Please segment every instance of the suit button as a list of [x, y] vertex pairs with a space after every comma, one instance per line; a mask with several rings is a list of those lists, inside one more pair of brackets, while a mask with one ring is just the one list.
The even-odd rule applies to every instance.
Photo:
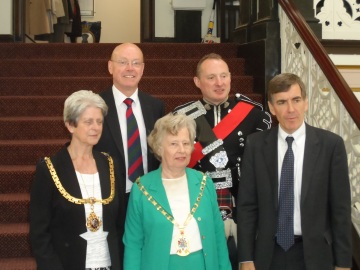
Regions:
[[201, 217], [198, 217], [197, 220], [200, 221], [201, 221]]

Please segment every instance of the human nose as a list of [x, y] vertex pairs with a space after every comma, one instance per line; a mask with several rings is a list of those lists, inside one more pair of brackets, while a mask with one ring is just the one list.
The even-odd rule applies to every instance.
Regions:
[[125, 68], [128, 70], [130, 69], [131, 71], [134, 67], [134, 66], [132, 62], [126, 62]]
[[102, 123], [99, 123], [95, 121], [92, 125], [92, 128], [98, 130], [102, 128]]
[[185, 151], [185, 147], [184, 144], [180, 143], [179, 146], [178, 151], [182, 153]]
[[215, 78], [215, 81], [216, 85], [220, 85], [222, 82], [221, 78], [218, 76]]
[[293, 102], [288, 102], [288, 106], [287, 107], [289, 112], [293, 112], [294, 111], [294, 107], [292, 103]]

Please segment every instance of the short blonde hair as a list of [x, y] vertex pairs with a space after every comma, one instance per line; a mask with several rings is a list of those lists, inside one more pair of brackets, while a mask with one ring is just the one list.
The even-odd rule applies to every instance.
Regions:
[[219, 60], [225, 62], [227, 64], [224, 59], [223, 59], [221, 55], [215, 53], [212, 53], [205, 55], [201, 58], [197, 64], [196, 71], [196, 77], [200, 78], [202, 64], [207, 60]]
[[187, 128], [192, 148], [194, 147], [193, 143], [195, 139], [196, 133], [196, 124], [194, 120], [188, 116], [184, 114], [177, 113], [177, 114], [170, 113], [156, 121], [154, 128], [147, 138], [148, 143], [156, 158], [161, 162], [162, 158], [160, 152], [160, 148], [163, 140], [166, 134], [177, 135], [181, 128]]
[[63, 114], [64, 122], [76, 127], [80, 116], [87, 108], [92, 107], [101, 109], [103, 117], [107, 116], [108, 108], [105, 102], [101, 97], [90, 90], [80, 90], [75, 92], [68, 97], [65, 101]]

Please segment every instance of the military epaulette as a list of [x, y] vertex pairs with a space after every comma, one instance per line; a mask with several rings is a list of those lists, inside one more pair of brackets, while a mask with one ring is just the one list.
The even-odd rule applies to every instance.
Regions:
[[194, 119], [206, 114], [206, 111], [204, 107], [200, 101], [196, 101], [194, 102], [190, 102], [185, 104], [178, 107], [174, 110], [174, 113], [180, 113], [185, 114], [189, 116]]
[[185, 108], [195, 102], [196, 101], [190, 101], [190, 102], [183, 104], [179, 106], [174, 109], [174, 113], [176, 113], [178, 111], [183, 109], [184, 108]]
[[248, 97], [242, 94], [238, 93], [236, 93], [235, 96], [235, 100], [236, 102], [240, 102], [240, 101], [248, 103], [253, 105], [257, 107], [258, 109], [263, 110], [263, 105], [260, 103], [254, 101]]

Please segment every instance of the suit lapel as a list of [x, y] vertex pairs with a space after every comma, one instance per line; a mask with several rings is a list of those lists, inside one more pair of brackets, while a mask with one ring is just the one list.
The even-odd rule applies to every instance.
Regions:
[[159, 204], [170, 214], [172, 214], [170, 206], [167, 198], [165, 189], [162, 183], [161, 171], [161, 167], [154, 171], [154, 175], [152, 180], [147, 189], [149, 193], [156, 201]]
[[125, 161], [124, 153], [124, 149], [122, 139], [120, 124], [118, 116], [114, 97], [112, 92], [112, 88], [111, 88], [104, 92], [102, 96], [108, 106], [108, 113], [106, 117], [105, 116], [105, 121], [118, 149], [121, 154], [121, 156]]
[[270, 130], [265, 141], [263, 152], [265, 160], [265, 162], [267, 165], [267, 169], [269, 177], [271, 188], [272, 193], [271, 194], [273, 197], [273, 201], [274, 209], [277, 209], [278, 201], [278, 162], [277, 151], [278, 153], [277, 147], [278, 127], [275, 127]]
[[194, 204], [195, 203], [200, 191], [200, 187], [199, 186], [201, 181], [199, 181], [199, 175], [201, 174], [196, 174], [195, 171], [189, 170], [191, 169], [186, 169], [186, 173], [188, 182], [188, 186], [190, 202], [190, 207], [189, 212], [190, 212], [192, 207]]
[[301, 200], [301, 205], [304, 201], [307, 193], [309, 189], [312, 178], [312, 173], [314, 172], [316, 164], [315, 160], [316, 161], [319, 154], [320, 149], [319, 144], [319, 139], [315, 131], [315, 129], [310, 126], [306, 124], [306, 134], [303, 165], [302, 177]]
[[59, 155], [59, 160], [58, 164], [57, 169], [56, 169], [59, 176], [60, 181], [66, 191], [72, 196], [78, 198], [82, 198], [81, 192], [77, 177], [76, 176], [75, 169], [71, 160], [71, 158], [68, 152], [66, 147], [64, 147], [61, 151]]
[[154, 124], [153, 111], [154, 107], [153, 109], [150, 103], [147, 101], [143, 93], [139, 90], [138, 92], [138, 96], [140, 103], [143, 116], [146, 130], [146, 136], [148, 136], [153, 128]]
[[104, 161], [100, 155], [102, 155], [101, 153], [94, 151], [93, 150], [94, 159], [95, 159], [99, 175], [100, 182], [101, 188], [101, 192], [103, 200], [104, 199], [109, 197], [111, 192], [110, 185], [110, 174], [108, 168], [109, 167], [108, 164], [105, 164]]

